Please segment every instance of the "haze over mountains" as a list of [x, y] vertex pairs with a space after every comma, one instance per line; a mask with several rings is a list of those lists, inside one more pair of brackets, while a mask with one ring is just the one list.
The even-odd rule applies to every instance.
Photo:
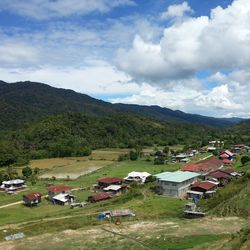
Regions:
[[118, 113], [127, 113], [134, 114], [162, 121], [173, 122], [187, 122], [195, 124], [200, 124], [218, 127], [229, 127], [240, 122], [243, 119], [237, 118], [217, 118], [185, 113], [179, 110], [175, 111], [157, 106], [145, 106], [129, 104], [114, 104], [93, 98], [87, 95], [78, 93], [71, 90], [61, 89], [55, 88], [45, 84], [27, 81], [25, 82], [7, 83], [3, 81], [0, 81], [0, 129], [3, 130], [16, 129], [22, 127], [23, 125], [38, 121], [48, 116], [70, 112], [82, 112], [86, 114], [97, 115], [108, 115]]

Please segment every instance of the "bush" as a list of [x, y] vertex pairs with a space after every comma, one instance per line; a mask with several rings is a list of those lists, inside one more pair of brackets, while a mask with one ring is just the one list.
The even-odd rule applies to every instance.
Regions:
[[25, 178], [28, 178], [32, 176], [32, 169], [28, 166], [27, 166], [22, 169], [22, 173]]
[[164, 165], [165, 161], [165, 158], [161, 157], [156, 157], [154, 160], [154, 165]]
[[138, 154], [134, 151], [130, 151], [129, 156], [130, 160], [135, 161], [138, 159]]
[[248, 162], [250, 162], [250, 157], [248, 156], [244, 156], [241, 158], [241, 162], [243, 166], [244, 165]]

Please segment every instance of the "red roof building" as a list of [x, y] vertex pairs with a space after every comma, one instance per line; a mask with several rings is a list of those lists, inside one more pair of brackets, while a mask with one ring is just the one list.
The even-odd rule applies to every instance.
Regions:
[[125, 181], [121, 178], [113, 177], [103, 177], [105, 178], [101, 178], [97, 179], [98, 185], [101, 187], [106, 187], [110, 185], [119, 185], [123, 183], [121, 182]]
[[227, 168], [225, 169], [219, 169], [222, 171], [226, 173], [230, 174], [235, 172], [233, 168]]
[[24, 204], [29, 206], [36, 205], [41, 202], [42, 194], [43, 193], [37, 192], [33, 192], [35, 193], [26, 194], [28, 195], [23, 195], [23, 200]]
[[65, 186], [61, 185], [63, 186], [52, 186], [48, 187], [48, 191], [54, 193], [63, 192], [68, 191], [72, 189], [73, 188], [69, 186]]
[[90, 202], [97, 202], [105, 200], [112, 198], [109, 194], [105, 193], [99, 193], [101, 194], [97, 194], [95, 195], [89, 196], [87, 200]]
[[227, 165], [231, 165], [232, 164], [232, 160], [227, 159], [223, 159], [223, 164]]
[[201, 182], [196, 182], [191, 185], [191, 189], [192, 191], [203, 192], [214, 190], [217, 186], [216, 184], [208, 181], [205, 181]]
[[193, 164], [194, 165], [189, 165], [184, 167], [180, 170], [185, 171], [195, 172], [203, 174], [208, 173], [219, 168], [223, 165], [223, 161], [221, 160], [219, 160], [213, 157], [213, 158], [206, 159]]
[[230, 177], [228, 176], [230, 175], [226, 173], [221, 171], [217, 171], [210, 173], [207, 175], [217, 179], [226, 178]]

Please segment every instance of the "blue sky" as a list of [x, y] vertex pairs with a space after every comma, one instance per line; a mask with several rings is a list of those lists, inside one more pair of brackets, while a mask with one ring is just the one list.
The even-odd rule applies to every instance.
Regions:
[[250, 43], [250, 1], [246, 0], [146, 0], [38, 0], [0, 0], [0, 78], [8, 82], [28, 80], [43, 82], [56, 87], [61, 87], [70, 89], [112, 102], [135, 103], [149, 105], [158, 105], [187, 112], [222, 117], [229, 117], [233, 116], [250, 117], [250, 104], [248, 92], [250, 81], [249, 59]]

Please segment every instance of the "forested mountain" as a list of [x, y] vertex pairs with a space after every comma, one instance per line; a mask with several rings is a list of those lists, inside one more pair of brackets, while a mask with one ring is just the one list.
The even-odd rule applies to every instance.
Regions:
[[113, 104], [96, 99], [84, 94], [77, 93], [71, 90], [59, 89], [41, 83], [29, 82], [5, 83], [7, 82], [0, 81], [0, 131], [20, 128], [27, 124], [28, 126], [32, 123], [43, 119], [49, 116], [59, 114], [63, 114], [67, 112], [84, 112], [85, 114], [100, 115], [108, 115], [116, 113], [127, 113], [138, 114], [142, 116], [164, 121], [169, 121], [190, 122], [196, 124], [202, 124], [220, 127], [228, 127], [240, 121], [236, 118], [228, 119], [223, 119], [185, 113], [180, 111], [175, 111], [157, 106], [146, 106], [122, 104]]
[[133, 148], [139, 145], [143, 146], [181, 144], [186, 144], [199, 147], [206, 144], [209, 139], [220, 136], [220, 130], [200, 125], [193, 125], [189, 123], [169, 123], [152, 120], [140, 116], [125, 114], [116, 114], [105, 116], [99, 116], [85, 115], [82, 113], [69, 113], [62, 115], [52, 116], [27, 128], [21, 129], [11, 133], [7, 134], [0, 144], [0, 165], [6, 165], [22, 161], [22, 159], [73, 156], [79, 156], [87, 154], [91, 149], [109, 147], [128, 147]]

